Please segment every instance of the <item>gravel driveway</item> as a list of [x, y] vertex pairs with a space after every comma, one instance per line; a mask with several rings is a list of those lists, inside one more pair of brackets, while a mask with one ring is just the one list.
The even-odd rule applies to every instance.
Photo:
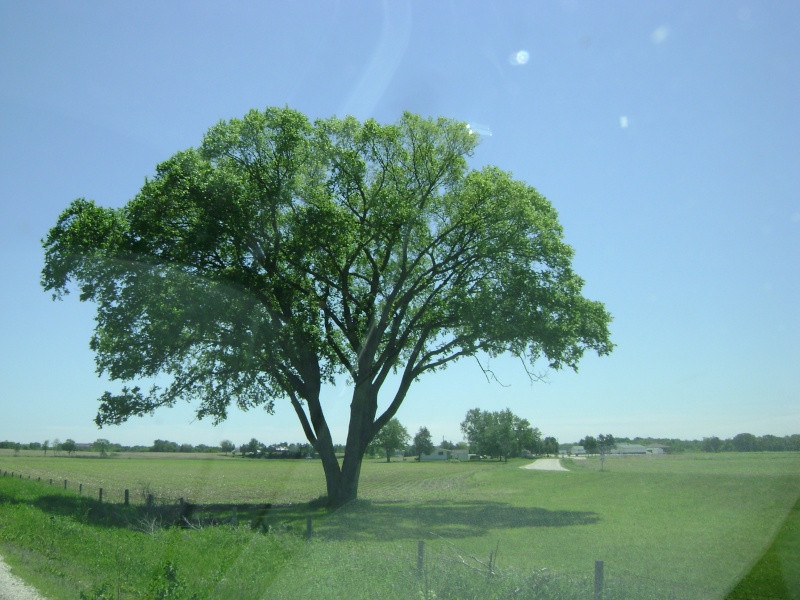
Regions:
[[520, 468], [532, 470], [561, 471], [568, 472], [568, 469], [561, 466], [560, 459], [556, 458], [546, 458], [542, 459], [539, 459], [534, 462]]
[[0, 600], [45, 600], [33, 587], [26, 584], [21, 580], [12, 574], [9, 568], [0, 556]]

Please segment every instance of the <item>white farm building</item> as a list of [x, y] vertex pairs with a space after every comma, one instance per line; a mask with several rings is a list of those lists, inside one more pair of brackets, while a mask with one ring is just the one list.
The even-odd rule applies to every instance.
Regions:
[[616, 454], [627, 455], [636, 454], [640, 455], [649, 454], [662, 454], [664, 453], [662, 448], [658, 446], [650, 446], [646, 447], [639, 444], [618, 444], [617, 446], [609, 451], [609, 454]]
[[456, 449], [450, 450], [437, 447], [429, 454], [422, 454], [420, 457], [420, 461], [448, 460], [469, 461], [469, 454], [468, 450], [460, 449]]
[[[664, 454], [664, 448], [657, 445], [645, 447], [639, 444], [632, 444], [620, 443], [614, 448], [609, 450], [606, 454], [619, 455], [629, 455]], [[583, 446], [578, 445], [574, 445], [566, 452], [567, 455], [582, 456], [587, 455], [587, 452]]]

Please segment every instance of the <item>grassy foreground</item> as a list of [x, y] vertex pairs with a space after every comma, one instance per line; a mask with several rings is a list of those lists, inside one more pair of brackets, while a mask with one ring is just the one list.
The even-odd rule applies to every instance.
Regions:
[[[602, 473], [598, 460], [570, 461], [571, 474], [520, 470], [525, 463], [366, 463], [362, 472], [361, 501], [333, 514], [308, 503], [325, 491], [321, 465], [314, 461], [254, 461], [237, 459], [121, 458], [98, 460], [0, 454], [0, 471], [17, 474], [0, 478], [0, 552], [12, 567], [51, 598], [433, 598], [592, 597], [594, 560], [605, 561], [604, 598], [724, 598], [770, 549], [781, 564], [797, 564], [795, 544], [772, 545], [800, 495], [800, 454], [756, 454], [609, 458]], [[193, 528], [180, 528], [176, 502], [179, 497], [198, 505], [189, 518]], [[799, 598], [796, 579], [777, 571], [787, 598]], [[141, 504], [148, 492], [169, 507], [149, 509]], [[304, 539], [308, 515], [314, 517], [312, 540]], [[132, 507], [120, 506], [125, 488], [131, 490]], [[419, 540], [425, 541], [421, 572], [417, 568]], [[104, 486], [104, 503], [99, 505], [95, 493]]]

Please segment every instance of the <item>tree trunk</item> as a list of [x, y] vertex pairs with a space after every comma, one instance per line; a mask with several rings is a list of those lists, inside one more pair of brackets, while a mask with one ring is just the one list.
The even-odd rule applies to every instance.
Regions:
[[321, 459], [326, 480], [327, 496], [327, 503], [331, 504], [332, 500], [338, 496], [339, 485], [341, 478], [341, 469], [337, 458], [336, 458], [332, 443], [328, 440], [327, 446], [331, 446], [323, 451], [319, 452]]
[[336, 477], [329, 477], [326, 468], [326, 477], [328, 484], [328, 506], [337, 507], [357, 499], [360, 473], [364, 455], [369, 444], [374, 436], [373, 425], [377, 404], [376, 394], [370, 389], [368, 385], [356, 384], [350, 407], [350, 419], [344, 457], [340, 471]]
[[338, 507], [353, 501], [357, 499], [360, 475], [360, 471], [363, 459], [363, 452], [355, 456], [346, 454], [343, 463], [336, 497], [332, 498], [329, 497], [329, 506]]

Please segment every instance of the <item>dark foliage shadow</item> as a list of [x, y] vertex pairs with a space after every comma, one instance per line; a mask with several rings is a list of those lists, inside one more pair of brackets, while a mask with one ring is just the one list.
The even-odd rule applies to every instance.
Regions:
[[[600, 521], [595, 512], [551, 510], [534, 507], [522, 507], [491, 501], [383, 502], [360, 500], [335, 510], [322, 509], [317, 502], [286, 505], [258, 504], [194, 504], [190, 503], [148, 506], [101, 503], [96, 499], [59, 493], [38, 497], [31, 504], [49, 515], [68, 517], [90, 525], [150, 531], [167, 527], [198, 528], [220, 526], [246, 526], [265, 532], [291, 532], [305, 535], [307, 531], [309, 516], [314, 536], [329, 539], [374, 541], [389, 540], [418, 539], [440, 535], [449, 539], [488, 535], [494, 529], [589, 526]], [[0, 495], [0, 503], [16, 503], [20, 501]]]
[[595, 512], [549, 510], [541, 508], [513, 506], [505, 503], [488, 501], [466, 501], [462, 502], [421, 502], [407, 503], [385, 502], [357, 502], [336, 511], [314, 526], [314, 534], [335, 539], [365, 540], [392, 540], [415, 539], [440, 535], [450, 539], [486, 535], [495, 529], [555, 527], [564, 527], [596, 524], [600, 518]]

